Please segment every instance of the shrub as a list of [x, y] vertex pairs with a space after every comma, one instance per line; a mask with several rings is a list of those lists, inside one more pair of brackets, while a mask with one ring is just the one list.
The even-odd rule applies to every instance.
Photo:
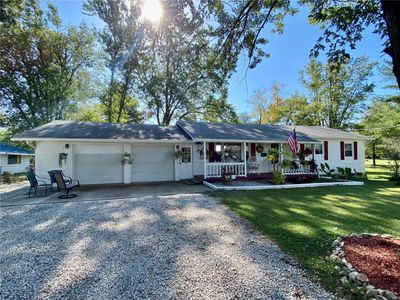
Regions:
[[11, 184], [12, 182], [11, 176], [12, 177], [11, 173], [7, 172], [3, 172], [3, 183], [6, 184]]
[[278, 184], [282, 184], [285, 183], [286, 176], [280, 171], [274, 171], [273, 174], [273, 178], [272, 183], [278, 185]]
[[320, 168], [319, 170], [323, 173], [325, 174], [323, 175], [330, 177], [332, 176], [334, 171], [335, 171], [335, 169], [331, 169], [327, 162], [323, 163], [320, 164]]

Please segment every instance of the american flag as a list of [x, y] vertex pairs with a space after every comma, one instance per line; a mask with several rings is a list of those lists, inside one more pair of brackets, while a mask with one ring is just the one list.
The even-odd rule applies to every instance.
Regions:
[[297, 139], [297, 137], [295, 129], [291, 132], [291, 133], [287, 141], [289, 146], [292, 151], [292, 153], [296, 154], [297, 153], [299, 149], [299, 145]]

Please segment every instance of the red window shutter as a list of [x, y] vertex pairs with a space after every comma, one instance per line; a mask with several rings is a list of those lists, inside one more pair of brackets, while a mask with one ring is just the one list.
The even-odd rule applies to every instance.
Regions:
[[305, 149], [304, 144], [300, 144], [300, 151], [303, 152], [304, 152], [304, 147]]
[[343, 160], [345, 159], [344, 142], [342, 140], [340, 143], [340, 159]]
[[323, 149], [324, 153], [324, 160], [328, 160], [328, 141], [324, 141], [324, 151]]
[[358, 158], [358, 145], [357, 141], [354, 141], [354, 160], [357, 160]]
[[250, 156], [254, 156], [252, 157], [256, 156], [256, 145], [255, 143], [251, 143], [250, 148]]

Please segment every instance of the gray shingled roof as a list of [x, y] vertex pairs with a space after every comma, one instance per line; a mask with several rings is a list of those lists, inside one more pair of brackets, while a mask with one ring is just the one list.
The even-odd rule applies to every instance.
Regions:
[[66, 139], [113, 139], [156, 140], [190, 140], [183, 130], [176, 126], [164, 126], [140, 124], [120, 124], [112, 123], [90, 122], [62, 121], [54, 121], [33, 129], [16, 135], [13, 139], [30, 139], [32, 140], [45, 138]]
[[[295, 126], [270, 125], [264, 124], [260, 125], [256, 124], [227, 124], [223, 123], [189, 122], [179, 121], [178, 125], [188, 133], [193, 139], [198, 141], [209, 140], [231, 140], [254, 141], [266, 141], [283, 142], [287, 140], [294, 127]], [[369, 138], [361, 135], [328, 128], [312, 126], [296, 126], [297, 137], [299, 142], [316, 142], [325, 139], [369, 139]]]
[[[55, 121], [16, 135], [14, 139], [18, 140], [53, 139], [97, 139], [101, 140], [105, 139], [124, 140], [187, 141], [193, 139], [195, 141], [219, 140], [228, 141], [258, 141], [285, 142], [289, 136], [294, 127], [293, 126], [246, 124], [234, 124], [178, 121], [177, 126], [165, 126], [142, 124], [125, 124], [90, 122], [62, 121]], [[299, 142], [316, 142], [326, 139], [334, 139], [367, 140], [371, 138], [357, 134], [328, 128], [313, 126], [297, 126], [296, 129]]]
[[[272, 125], [244, 124], [207, 123], [205, 122], [185, 122], [181, 121], [177, 123], [195, 140], [230, 140], [253, 141], [273, 141], [278, 142], [287, 140], [292, 130], [284, 126]], [[297, 133], [298, 140], [302, 142], [318, 142], [311, 137], [301, 133]]]

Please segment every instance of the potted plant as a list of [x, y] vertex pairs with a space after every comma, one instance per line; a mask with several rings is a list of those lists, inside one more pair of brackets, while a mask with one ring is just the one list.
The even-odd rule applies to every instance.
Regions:
[[121, 164], [123, 165], [127, 164], [131, 165], [133, 162], [133, 158], [132, 158], [130, 153], [125, 152], [122, 156], [121, 160]]
[[183, 151], [179, 149], [175, 151], [174, 154], [174, 155], [176, 159], [180, 159], [183, 155]]

